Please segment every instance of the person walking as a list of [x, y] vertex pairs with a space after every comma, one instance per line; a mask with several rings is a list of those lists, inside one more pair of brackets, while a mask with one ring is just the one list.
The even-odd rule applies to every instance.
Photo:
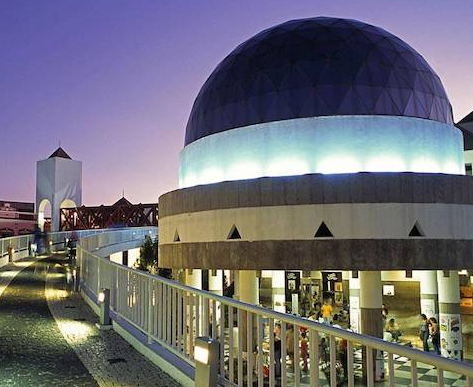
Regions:
[[429, 330], [430, 322], [425, 314], [421, 314], [421, 319], [422, 319], [420, 327], [419, 335], [421, 340], [422, 340], [423, 346], [423, 350], [427, 352], [429, 352], [429, 347], [428, 343], [429, 335]]
[[323, 301], [325, 302], [321, 308], [321, 312], [323, 320], [325, 324], [330, 324], [331, 322], [332, 315], [333, 311], [333, 309], [332, 305], [330, 305], [327, 299]]
[[439, 326], [437, 321], [435, 317], [432, 317], [428, 320], [430, 320], [430, 324], [429, 328], [431, 340], [434, 347], [434, 350], [437, 355], [441, 355], [440, 344], [440, 335]]

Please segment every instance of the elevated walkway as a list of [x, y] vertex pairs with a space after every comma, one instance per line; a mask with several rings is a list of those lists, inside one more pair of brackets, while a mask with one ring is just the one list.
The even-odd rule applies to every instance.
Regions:
[[[473, 367], [467, 363], [456, 361], [355, 333], [223, 297], [156, 276], [134, 270], [112, 262], [99, 252], [115, 250], [109, 247], [119, 248], [146, 235], [156, 235], [156, 229], [125, 229], [121, 230], [101, 230], [81, 235], [77, 250], [77, 259], [80, 270], [82, 296], [94, 311], [98, 311], [98, 295], [102, 288], [110, 289], [111, 312], [114, 330], [145, 355], [184, 385], [193, 385], [194, 351], [194, 339], [199, 336], [208, 336], [220, 341], [219, 372], [220, 384], [226, 386], [340, 386], [397, 386], [401, 385], [424, 386], [473, 386]], [[309, 341], [308, 368], [304, 371], [302, 361], [292, 361], [300, 358], [299, 333], [306, 330]], [[65, 235], [53, 236], [53, 245], [60, 245]], [[288, 332], [294, 335], [294, 340], [288, 340]], [[276, 330], [281, 332], [277, 337], [271, 333]]]
[[54, 255], [37, 258], [24, 258], [5, 265], [0, 270], [0, 351], [0, 383], [1, 387], [20, 386], [64, 386], [93, 387], [131, 386], [142, 387], [161, 386], [180, 387], [178, 383], [137, 351], [130, 350], [130, 345], [114, 331], [103, 332], [96, 328], [97, 316], [77, 293], [72, 293], [67, 283], [67, 260], [64, 256]]

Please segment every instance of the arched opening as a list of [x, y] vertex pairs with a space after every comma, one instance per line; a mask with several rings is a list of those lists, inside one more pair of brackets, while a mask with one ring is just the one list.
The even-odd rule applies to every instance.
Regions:
[[76, 203], [71, 199], [64, 199], [60, 205], [60, 208], [73, 208], [77, 207]]
[[49, 200], [48, 199], [44, 199], [40, 202], [37, 213], [38, 219], [38, 226], [41, 231], [45, 231], [45, 224], [50, 224], [51, 216], [51, 204]]

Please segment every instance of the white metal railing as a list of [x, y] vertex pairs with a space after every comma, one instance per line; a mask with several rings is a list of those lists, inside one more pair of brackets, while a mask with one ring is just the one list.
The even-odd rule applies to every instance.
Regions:
[[[418, 366], [436, 368], [436, 382], [421, 381], [422, 385], [446, 386], [444, 375], [452, 373], [464, 376], [464, 385], [473, 386], [473, 367], [466, 363], [452, 360], [371, 337], [336, 328], [287, 314], [248, 304], [193, 288], [174, 281], [131, 269], [97, 256], [93, 251], [109, 244], [119, 243], [149, 233], [150, 229], [126, 229], [88, 236], [80, 240], [77, 253], [81, 268], [81, 281], [96, 296], [101, 288], [110, 288], [111, 309], [120, 317], [147, 335], [149, 343], [156, 342], [194, 366], [194, 339], [199, 336], [210, 336], [220, 342], [219, 374], [221, 384], [235, 386], [296, 386], [307, 385], [314, 387], [327, 383], [332, 387], [339, 385], [341, 365], [346, 371], [344, 385], [355, 386], [355, 375], [360, 368], [360, 357], [363, 352], [366, 386], [375, 386], [375, 365], [387, 371], [386, 385], [395, 387], [395, 363], [399, 355], [409, 360], [411, 385], [419, 386]], [[308, 377], [301, 378], [300, 345], [300, 330], [305, 330], [308, 338]]]
[[0, 267], [8, 263], [10, 256], [12, 261], [18, 260], [21, 252], [27, 252], [29, 246], [34, 240], [34, 236], [30, 234], [25, 235], [3, 238], [0, 239], [0, 261], [1, 259]]
[[[83, 243], [87, 243], [85, 237], [93, 235], [116, 233], [114, 239], [117, 239], [117, 243], [121, 243], [120, 237], [127, 240], [138, 239], [143, 239], [145, 234], [155, 237], [157, 232], [157, 227], [150, 227], [148, 228], [140, 228], [132, 229], [128, 228], [83, 230], [54, 232], [43, 234], [42, 242], [48, 245], [43, 247], [54, 251], [59, 250], [65, 247], [66, 239], [71, 238], [82, 239]], [[36, 243], [36, 237], [33, 233], [5, 238], [0, 238], [0, 267], [8, 263], [10, 260], [14, 262], [29, 255], [31, 245]], [[112, 245], [107, 236], [102, 239], [106, 245]]]

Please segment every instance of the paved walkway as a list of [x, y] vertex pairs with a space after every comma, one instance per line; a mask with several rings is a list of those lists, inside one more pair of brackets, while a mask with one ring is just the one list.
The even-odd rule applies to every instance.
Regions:
[[[65, 270], [59, 257], [40, 260], [26, 267], [13, 279], [0, 296], [0, 383], [1, 387], [19, 386], [23, 387], [48, 386], [98, 386], [102, 387], [123, 386], [159, 386], [180, 387], [175, 381], [132, 348], [129, 344], [113, 331], [101, 332], [93, 325], [97, 320], [95, 315], [79, 296], [68, 293], [65, 289]], [[0, 272], [0, 286], [11, 278], [7, 267]], [[46, 277], [49, 281], [45, 290]], [[18, 270], [18, 266], [9, 269]]]
[[3, 292], [0, 298], [0, 378], [1, 386], [93, 386], [98, 385], [61, 334], [55, 321], [50, 312], [45, 299], [44, 284], [46, 266], [52, 263], [50, 259], [44, 259], [24, 268], [11, 282]]

